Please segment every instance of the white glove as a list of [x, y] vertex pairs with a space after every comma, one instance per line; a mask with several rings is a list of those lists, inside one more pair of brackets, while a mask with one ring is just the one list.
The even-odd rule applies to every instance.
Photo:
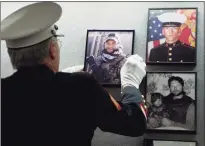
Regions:
[[146, 66], [145, 61], [144, 63], [143, 58], [136, 54], [134, 55], [130, 55], [132, 56], [128, 57], [126, 61], [122, 67], [120, 72], [121, 80], [121, 84], [123, 88], [126, 86], [133, 86], [137, 88], [138, 89], [139, 89], [139, 85], [140, 85], [142, 80], [146, 74], [146, 69], [145, 71]]
[[75, 65], [77, 66], [68, 67], [62, 70], [62, 72], [66, 72], [70, 73], [83, 71], [84, 65]]

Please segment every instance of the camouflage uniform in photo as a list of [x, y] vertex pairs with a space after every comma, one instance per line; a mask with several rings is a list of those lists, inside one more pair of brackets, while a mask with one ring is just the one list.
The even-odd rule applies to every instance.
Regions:
[[122, 49], [123, 48], [121, 43], [118, 37], [113, 33], [109, 34], [108, 34], [104, 42], [104, 45], [106, 41], [111, 39], [112, 40], [116, 41], [116, 47], [113, 52], [109, 53], [105, 48], [102, 50], [100, 55], [96, 57], [92, 56], [88, 57], [87, 60], [88, 63], [91, 69], [91, 73], [95, 76], [97, 80], [103, 83], [120, 83], [120, 70], [124, 63], [125, 63], [126, 59], [129, 56], [124, 55]]

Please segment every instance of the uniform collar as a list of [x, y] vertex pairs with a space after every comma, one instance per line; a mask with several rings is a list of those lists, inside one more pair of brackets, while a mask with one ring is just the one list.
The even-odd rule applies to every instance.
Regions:
[[25, 78], [49, 78], [54, 76], [55, 75], [54, 71], [51, 70], [48, 66], [44, 65], [36, 65], [38, 66], [29, 67], [25, 67], [19, 68], [17, 72], [16, 71], [16, 75], [19, 75], [24, 77]]
[[176, 43], [170, 44], [169, 44], [165, 42], [165, 46], [168, 47], [174, 47], [179, 45], [180, 43], [179, 39], [178, 41], [174, 42]]

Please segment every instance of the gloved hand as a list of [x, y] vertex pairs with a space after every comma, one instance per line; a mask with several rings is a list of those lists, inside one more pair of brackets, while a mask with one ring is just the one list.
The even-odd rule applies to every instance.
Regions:
[[95, 64], [95, 60], [94, 56], [90, 56], [86, 58], [86, 60], [90, 66], [94, 65]]
[[144, 61], [143, 62], [143, 58], [136, 54], [134, 55], [130, 55], [132, 56], [128, 57], [126, 61], [122, 67], [120, 73], [121, 78], [121, 82], [122, 88], [126, 86], [133, 86], [137, 88], [138, 90], [139, 88], [139, 86], [142, 80], [146, 74], [146, 70], [145, 69], [146, 65]]
[[83, 71], [84, 65], [77, 65], [75, 66], [69, 67], [62, 70], [62, 72], [69, 72], [67, 73], [79, 72]]

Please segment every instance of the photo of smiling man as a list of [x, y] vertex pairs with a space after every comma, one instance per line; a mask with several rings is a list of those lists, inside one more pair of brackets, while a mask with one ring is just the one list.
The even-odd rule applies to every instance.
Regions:
[[88, 32], [86, 54], [85, 67], [85, 71], [90, 73], [102, 84], [120, 84], [120, 72], [121, 68], [125, 62], [127, 57], [132, 54], [133, 50], [134, 31], [111, 31], [95, 30], [91, 30], [89, 31]]
[[[148, 49], [147, 58], [148, 62], [167, 63], [184, 63], [182, 62], [190, 63], [194, 63], [195, 61], [195, 33], [197, 32], [192, 32], [192, 29], [195, 30], [196, 25], [196, 12], [195, 14], [193, 10], [178, 10], [174, 11], [171, 11], [160, 14], [154, 11], [151, 12], [152, 18], [151, 16], [150, 18], [148, 31]], [[192, 13], [193, 17], [189, 17]], [[159, 11], [163, 13], [163, 10]], [[155, 16], [153, 15], [152, 14], [155, 14]], [[189, 11], [189, 13], [186, 12]]]

